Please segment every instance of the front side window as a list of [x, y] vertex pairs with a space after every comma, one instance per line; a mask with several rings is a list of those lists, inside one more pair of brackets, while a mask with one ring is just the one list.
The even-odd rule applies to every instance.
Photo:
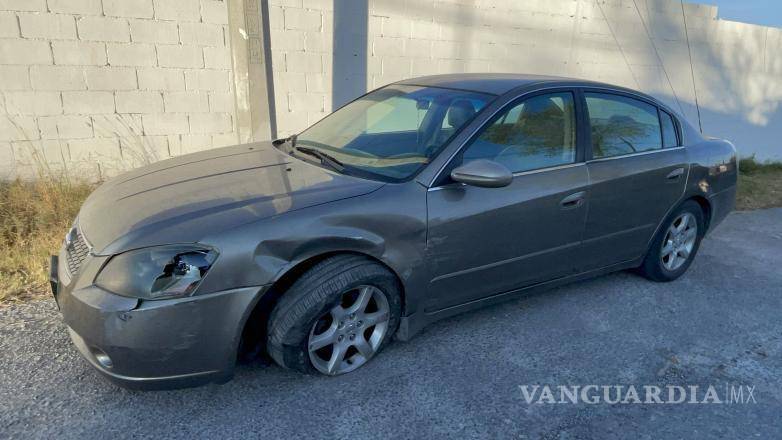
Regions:
[[678, 146], [678, 141], [675, 126], [671, 115], [666, 112], [661, 110], [660, 115], [662, 126], [663, 143], [665, 148], [669, 148]]
[[345, 173], [385, 181], [401, 181], [413, 176], [435, 156], [454, 134], [462, 128], [496, 96], [474, 92], [434, 87], [392, 85], [370, 93], [346, 105], [298, 135], [294, 146], [319, 150], [340, 162]]
[[616, 156], [641, 152], [662, 148], [662, 141], [660, 125], [656, 106], [647, 103], [639, 100], [618, 95], [593, 93], [585, 93], [591, 129], [592, 149], [593, 158], [599, 158]]
[[493, 119], [463, 153], [463, 162], [479, 159], [487, 159], [499, 162], [515, 173], [576, 162], [576, 125], [573, 94], [569, 92], [533, 96], [507, 108]]

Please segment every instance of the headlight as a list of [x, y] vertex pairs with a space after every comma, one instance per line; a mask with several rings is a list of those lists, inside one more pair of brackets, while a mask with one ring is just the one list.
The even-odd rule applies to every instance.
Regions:
[[193, 293], [217, 257], [217, 251], [201, 246], [174, 245], [148, 248], [123, 253], [112, 257], [95, 279], [95, 284], [114, 293], [124, 296], [145, 299], [161, 299], [187, 296]]

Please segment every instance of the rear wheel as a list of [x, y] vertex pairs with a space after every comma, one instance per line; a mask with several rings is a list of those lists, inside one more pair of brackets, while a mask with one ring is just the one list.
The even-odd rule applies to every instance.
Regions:
[[663, 227], [656, 236], [639, 270], [644, 276], [652, 280], [663, 282], [675, 280], [683, 274], [689, 267], [697, 253], [704, 232], [704, 216], [700, 205], [693, 201], [687, 201], [669, 217]]
[[355, 370], [369, 361], [386, 345], [398, 327], [401, 310], [400, 287], [395, 275], [379, 264], [369, 259], [355, 255], [339, 255], [320, 262], [308, 271], [285, 293], [272, 313], [269, 322], [268, 350], [272, 358], [281, 366], [306, 373], [319, 373], [327, 375], [339, 375]]

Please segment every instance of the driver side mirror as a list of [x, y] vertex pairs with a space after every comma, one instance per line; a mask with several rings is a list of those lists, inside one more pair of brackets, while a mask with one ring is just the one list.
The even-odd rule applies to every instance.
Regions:
[[483, 159], [478, 159], [466, 163], [452, 170], [450, 175], [453, 180], [468, 185], [480, 187], [497, 188], [509, 185], [513, 181], [513, 176], [510, 170], [502, 164], [491, 160]]

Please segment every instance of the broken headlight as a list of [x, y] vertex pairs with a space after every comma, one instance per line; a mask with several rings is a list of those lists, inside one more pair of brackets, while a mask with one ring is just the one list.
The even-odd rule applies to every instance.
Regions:
[[119, 295], [149, 300], [182, 297], [192, 294], [217, 258], [217, 251], [201, 246], [173, 245], [140, 249], [113, 256], [99, 273], [95, 280], [96, 285]]

